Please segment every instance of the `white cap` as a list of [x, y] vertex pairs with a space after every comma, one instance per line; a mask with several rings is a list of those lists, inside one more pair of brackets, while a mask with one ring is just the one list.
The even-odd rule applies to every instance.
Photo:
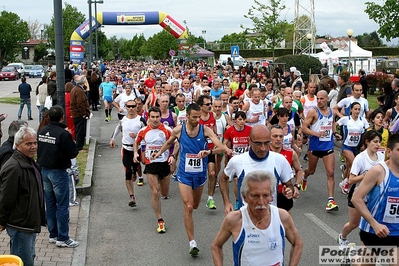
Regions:
[[299, 76], [301, 76], [301, 72], [299, 70], [295, 70], [294, 75]]
[[297, 70], [296, 67], [290, 67], [290, 72], [295, 72]]

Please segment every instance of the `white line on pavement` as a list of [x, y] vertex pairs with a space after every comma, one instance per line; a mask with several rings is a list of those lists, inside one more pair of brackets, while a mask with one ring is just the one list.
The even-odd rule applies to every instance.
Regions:
[[335, 240], [339, 234], [338, 232], [337, 232], [312, 213], [305, 213], [304, 215], [308, 218], [318, 226]]

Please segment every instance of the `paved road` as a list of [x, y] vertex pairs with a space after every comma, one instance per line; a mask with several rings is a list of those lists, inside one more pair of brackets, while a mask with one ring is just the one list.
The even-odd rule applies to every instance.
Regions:
[[[210, 245], [216, 234], [224, 217], [222, 199], [217, 189], [215, 198], [218, 209], [214, 212], [205, 208], [207, 192], [205, 188], [199, 209], [194, 212], [195, 226], [195, 237], [200, 249], [200, 257], [193, 259], [188, 254], [189, 247], [183, 224], [183, 207], [176, 183], [171, 182], [170, 199], [162, 201], [163, 216], [165, 220], [167, 232], [162, 235], [156, 234], [156, 220], [150, 205], [150, 193], [148, 183], [143, 187], [134, 187], [138, 205], [137, 209], [131, 209], [128, 205], [128, 196], [124, 183], [124, 177], [120, 155], [120, 148], [110, 149], [108, 144], [111, 133], [117, 123], [116, 117], [108, 124], [101, 119], [93, 122], [93, 127], [99, 129], [92, 133], [93, 137], [97, 138], [98, 146], [96, 157], [88, 239], [87, 265], [108, 265], [113, 263], [123, 265], [212, 265]], [[341, 207], [340, 211], [333, 213], [325, 213], [325, 206], [327, 202], [326, 181], [324, 166], [320, 163], [314, 176], [310, 177], [307, 191], [301, 194], [301, 198], [296, 201], [292, 214], [304, 242], [304, 247], [301, 265], [317, 265], [318, 249], [320, 245], [335, 245], [337, 236], [347, 219], [346, 197], [340, 191], [337, 182], [336, 187], [336, 201]], [[226, 265], [232, 265], [231, 243], [227, 242], [224, 249]], [[336, 170], [336, 179], [338, 182], [340, 174], [339, 165], [337, 156]], [[358, 235], [354, 232], [350, 235], [353, 242], [359, 243]], [[120, 146], [120, 137], [117, 142]]]
[[[196, 258], [191, 258], [188, 253], [189, 247], [183, 224], [183, 207], [176, 183], [171, 182], [170, 199], [162, 201], [163, 218], [165, 219], [167, 232], [162, 235], [156, 233], [156, 220], [150, 205], [150, 193], [148, 184], [142, 187], [134, 187], [138, 205], [137, 209], [128, 208], [128, 197], [124, 183], [124, 175], [120, 155], [120, 135], [117, 139], [118, 148], [111, 149], [108, 144], [112, 132], [117, 122], [116, 113], [113, 113], [113, 119], [109, 124], [104, 121], [104, 113], [100, 111], [93, 114], [91, 136], [97, 139], [97, 146], [91, 203], [86, 259], [86, 265], [196, 265], [207, 266], [212, 264], [210, 245], [217, 232], [224, 217], [221, 196], [217, 189], [215, 198], [218, 209], [214, 211], [207, 210], [205, 206], [207, 189], [205, 189], [199, 209], [194, 214], [196, 233], [196, 239], [200, 249], [200, 256]], [[327, 214], [324, 210], [327, 199], [325, 171], [321, 161], [314, 176], [310, 177], [307, 191], [302, 193], [300, 199], [296, 201], [291, 213], [302, 238], [304, 242], [304, 247], [300, 265], [318, 265], [318, 250], [320, 245], [335, 245], [337, 236], [347, 219], [346, 197], [340, 192], [337, 181], [335, 198], [341, 209], [337, 212]], [[20, 81], [0, 82], [0, 97], [19, 97], [14, 93]], [[232, 265], [231, 245], [228, 241], [225, 246], [225, 265]], [[350, 237], [351, 242], [360, 243], [357, 233], [353, 232]], [[339, 161], [337, 156], [336, 165], [336, 181], [340, 179]], [[40, 79], [28, 79], [34, 89]], [[32, 108], [33, 116], [36, 124], [37, 109]], [[3, 131], [11, 120], [7, 119], [3, 124]], [[16, 119], [17, 114], [10, 114], [11, 119]]]

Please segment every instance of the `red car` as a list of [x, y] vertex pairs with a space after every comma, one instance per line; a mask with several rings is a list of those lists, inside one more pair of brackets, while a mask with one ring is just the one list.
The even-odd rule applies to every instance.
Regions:
[[3, 67], [0, 72], [0, 80], [17, 80], [19, 76], [19, 74], [16, 68], [15, 67], [11, 67], [8, 66], [4, 67]]

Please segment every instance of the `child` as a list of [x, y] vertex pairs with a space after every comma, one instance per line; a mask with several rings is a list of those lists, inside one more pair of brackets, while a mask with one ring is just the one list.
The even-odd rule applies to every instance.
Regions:
[[79, 172], [76, 158], [72, 158], [74, 159], [71, 159], [71, 167], [67, 169], [70, 179], [70, 187], [69, 185], [70, 191], [70, 201], [69, 206], [71, 207], [75, 206], [79, 204], [76, 200], [77, 196], [76, 190], [76, 186], [79, 182]]

